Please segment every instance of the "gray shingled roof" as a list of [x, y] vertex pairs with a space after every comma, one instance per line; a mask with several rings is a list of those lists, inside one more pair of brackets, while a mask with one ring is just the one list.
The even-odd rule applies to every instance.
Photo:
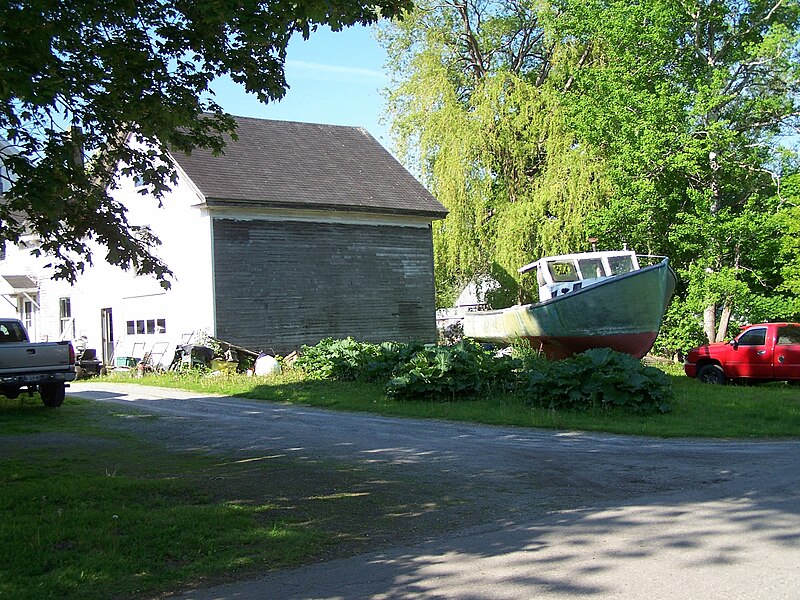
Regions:
[[223, 155], [214, 157], [208, 150], [194, 150], [191, 155], [173, 154], [175, 160], [205, 196], [208, 204], [214, 206], [253, 206], [352, 210], [376, 213], [405, 214], [444, 219], [447, 211], [397, 160], [362, 128], [236, 117], [238, 141], [228, 141]]

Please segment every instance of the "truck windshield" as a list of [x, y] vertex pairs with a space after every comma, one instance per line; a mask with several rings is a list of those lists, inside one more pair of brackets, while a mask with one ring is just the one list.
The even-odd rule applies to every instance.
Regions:
[[27, 341], [26, 335], [20, 324], [13, 322], [8, 322], [4, 323], [0, 323], [0, 343], [10, 343]]

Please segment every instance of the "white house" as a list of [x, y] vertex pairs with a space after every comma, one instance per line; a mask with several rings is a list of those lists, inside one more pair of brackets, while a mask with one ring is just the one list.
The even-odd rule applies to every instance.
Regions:
[[237, 118], [238, 141], [229, 143], [223, 156], [215, 157], [206, 151], [173, 155], [179, 179], [160, 207], [153, 197], [140, 194], [134, 179], [126, 178], [112, 195], [127, 207], [130, 224], [149, 228], [164, 244], [155, 250], [176, 276], [171, 289], [165, 292], [152, 277], [138, 277], [102, 262], [102, 248], [94, 255], [94, 262], [74, 285], [51, 279], [44, 260], [29, 255], [35, 239], [26, 240], [26, 249], [8, 243], [0, 255], [0, 315], [21, 317], [35, 341], [84, 338], [107, 365], [152, 351], [168, 364], [177, 344], [196, 342], [201, 332], [256, 351], [283, 353], [326, 337], [353, 337], [368, 341], [435, 340], [435, 321], [431, 221], [446, 216], [446, 210], [373, 138], [360, 128]]

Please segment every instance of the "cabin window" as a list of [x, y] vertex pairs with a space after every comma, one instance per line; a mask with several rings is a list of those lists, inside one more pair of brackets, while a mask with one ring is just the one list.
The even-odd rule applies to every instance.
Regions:
[[126, 322], [127, 328], [127, 334], [130, 335], [134, 335], [135, 333], [135, 323], [132, 319]]
[[161, 318], [156, 320], [156, 333], [161, 334], [167, 333], [166, 332], [166, 323], [165, 319]]
[[579, 263], [582, 279], [597, 279], [605, 276], [605, 273], [601, 259], [581, 259]]
[[572, 261], [554, 261], [547, 263], [551, 274], [552, 280], [555, 282], [566, 282], [577, 281], [578, 278], [575, 266]]
[[753, 329], [749, 330], [740, 336], [737, 341], [739, 345], [748, 346], [759, 346], [765, 344], [766, 336], [766, 328], [760, 328], [758, 329]]
[[617, 256], [608, 258], [609, 265], [612, 275], [620, 275], [631, 272], [634, 268], [631, 256]]

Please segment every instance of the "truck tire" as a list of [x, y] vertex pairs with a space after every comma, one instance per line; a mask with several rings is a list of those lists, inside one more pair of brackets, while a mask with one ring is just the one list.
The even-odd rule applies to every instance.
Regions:
[[65, 398], [65, 383], [47, 383], [39, 385], [39, 393], [44, 405], [48, 407], [59, 407], [63, 402]]
[[16, 399], [20, 394], [20, 388], [2, 388], [0, 391], [0, 395], [5, 396], [10, 399]]
[[700, 368], [697, 375], [697, 379], [703, 383], [721, 385], [725, 384], [727, 380], [722, 368], [718, 365], [714, 364], [708, 364]]

